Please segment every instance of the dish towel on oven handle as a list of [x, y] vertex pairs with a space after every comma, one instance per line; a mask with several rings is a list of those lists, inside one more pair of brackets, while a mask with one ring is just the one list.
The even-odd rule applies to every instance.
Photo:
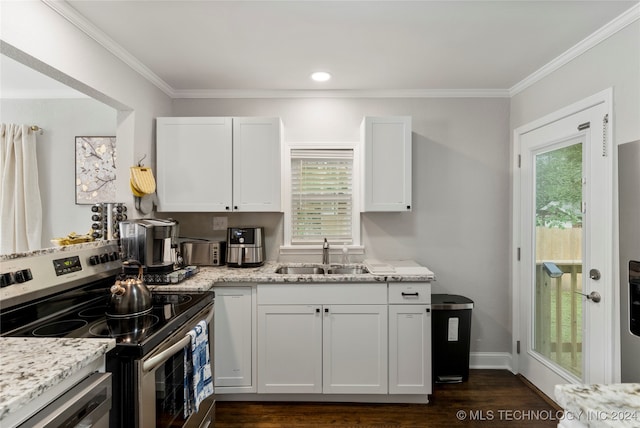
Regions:
[[198, 411], [200, 403], [214, 392], [210, 360], [208, 334], [208, 330], [206, 321], [202, 320], [188, 333], [191, 337], [191, 346], [186, 346], [185, 359], [185, 383], [184, 387], [185, 409], [185, 418]]

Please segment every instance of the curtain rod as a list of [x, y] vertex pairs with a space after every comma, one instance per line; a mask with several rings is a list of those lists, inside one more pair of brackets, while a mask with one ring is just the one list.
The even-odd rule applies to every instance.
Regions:
[[43, 133], [43, 129], [36, 125], [31, 125], [29, 129], [34, 132], [38, 132], [41, 136]]

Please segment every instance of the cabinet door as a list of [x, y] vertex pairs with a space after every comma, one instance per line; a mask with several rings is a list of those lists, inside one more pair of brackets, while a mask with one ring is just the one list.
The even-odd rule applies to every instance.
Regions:
[[252, 387], [253, 343], [252, 337], [253, 333], [252, 287], [216, 287], [214, 335], [214, 383], [216, 387]]
[[232, 118], [200, 117], [166, 117], [157, 119], [157, 187], [159, 203], [157, 211], [230, 211], [232, 204]]
[[258, 305], [258, 393], [322, 393], [322, 317], [319, 305]]
[[411, 211], [412, 184], [411, 179], [412, 174], [411, 165], [412, 154], [411, 133], [411, 117], [366, 117], [363, 121], [361, 127], [361, 135], [364, 153], [363, 160], [363, 211]]
[[233, 118], [233, 173], [234, 177], [233, 186], [233, 211], [281, 211], [281, 123], [279, 118], [254, 118]]
[[332, 305], [323, 307], [323, 393], [343, 394], [374, 393], [386, 394], [388, 384], [387, 349], [387, 305]]
[[389, 394], [430, 394], [432, 390], [431, 369], [431, 318], [430, 305], [389, 305]]

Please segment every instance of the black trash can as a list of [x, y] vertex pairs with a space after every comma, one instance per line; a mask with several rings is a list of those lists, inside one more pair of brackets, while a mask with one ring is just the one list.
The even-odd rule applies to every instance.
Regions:
[[432, 322], [432, 360], [433, 380], [437, 383], [460, 383], [468, 380], [469, 372], [471, 319], [473, 301], [464, 296], [445, 294], [433, 294], [431, 307], [433, 311]]

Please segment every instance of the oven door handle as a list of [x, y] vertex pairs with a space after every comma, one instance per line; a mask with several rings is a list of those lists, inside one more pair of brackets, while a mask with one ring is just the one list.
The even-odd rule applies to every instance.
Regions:
[[[181, 351], [188, 345], [191, 343], [191, 336], [187, 334], [181, 339], [170, 347], [145, 361], [142, 366], [143, 372], [149, 372], [165, 362], [172, 356]], [[214, 315], [214, 308], [213, 305], [205, 320], [208, 325], [211, 323]]]

